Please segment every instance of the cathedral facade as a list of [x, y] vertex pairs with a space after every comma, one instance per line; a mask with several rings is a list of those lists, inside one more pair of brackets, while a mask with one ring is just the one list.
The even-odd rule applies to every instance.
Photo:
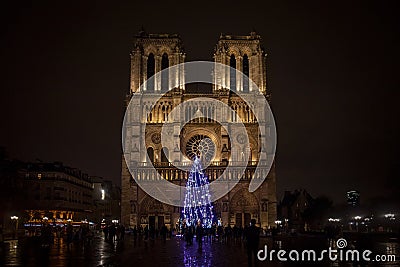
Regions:
[[[232, 153], [233, 146], [240, 147], [243, 142], [243, 136], [238, 135], [231, 139], [223, 126], [213, 119], [200, 117], [185, 123], [179, 133], [179, 147], [173, 150], [163, 147], [161, 140], [161, 127], [168, 119], [168, 115], [175, 107], [184, 102], [197, 97], [205, 97], [218, 100], [227, 105], [239, 116], [247, 131], [250, 150], [246, 169], [238, 184], [224, 196], [213, 203], [216, 218], [220, 219], [223, 225], [235, 225], [243, 227], [249, 224], [251, 219], [256, 219], [258, 225], [265, 228], [275, 225], [276, 215], [276, 185], [275, 170], [273, 164], [261, 186], [254, 192], [249, 192], [249, 185], [264, 148], [260, 140], [268, 141], [260, 130], [259, 125], [247, 103], [237, 95], [235, 91], [245, 94], [257, 89], [268, 102], [270, 95], [267, 85], [266, 53], [262, 49], [260, 36], [253, 32], [245, 36], [221, 35], [216, 45], [214, 56], [214, 62], [227, 65], [242, 72], [244, 76], [230, 72], [214, 74], [214, 79], [219, 81], [210, 88], [200, 84], [190, 90], [186, 84], [184, 70], [175, 74], [165, 72], [153, 79], [147, 80], [160, 71], [185, 62], [185, 54], [180, 36], [173, 34], [149, 34], [141, 32], [136, 38], [131, 56], [130, 94], [127, 95], [126, 106], [131, 99], [133, 94], [140, 95], [140, 99], [134, 103], [140, 113], [147, 110], [149, 115], [138, 114], [130, 119], [137, 132], [145, 134], [145, 147], [148, 157], [135, 156], [136, 146], [130, 154], [125, 153], [122, 158], [121, 189], [121, 222], [128, 227], [149, 225], [158, 228], [165, 224], [173, 229], [181, 216], [182, 208], [163, 203], [146, 194], [136, 182], [133, 176], [145, 177], [150, 161], [160, 175], [170, 182], [184, 187], [188, 177], [188, 172], [177, 168], [171, 163], [188, 161], [201, 152], [209, 163], [205, 171], [211, 183], [226, 169], [227, 162], [234, 161], [244, 155], [239, 153]], [[188, 109], [181, 112], [199, 112], [214, 114], [214, 110], [201, 108], [192, 101]], [[152, 93], [164, 93], [155, 105], [148, 105]], [[228, 124], [235, 123], [235, 117]], [[136, 133], [131, 133], [133, 141]], [[127, 164], [131, 164], [129, 170]]]

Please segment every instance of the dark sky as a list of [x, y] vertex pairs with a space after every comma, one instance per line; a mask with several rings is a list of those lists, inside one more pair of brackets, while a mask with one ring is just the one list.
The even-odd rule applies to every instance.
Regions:
[[172, 1], [132, 1], [122, 4], [101, 3], [93, 1], [70, 1], [34, 2], [8, 1], [1, 7], [1, 61], [2, 69], [0, 106], [2, 126], [0, 133], [0, 145], [6, 147], [11, 157], [26, 160], [60, 161], [94, 175], [102, 176], [119, 183], [121, 153], [120, 138], [124, 96], [129, 87], [130, 52], [134, 36], [142, 25], [150, 33], [179, 33], [183, 39], [188, 60], [212, 60], [213, 50], [220, 33], [247, 34], [254, 28], [261, 35], [268, 55], [268, 85], [273, 94], [272, 105], [278, 129], [277, 170], [278, 193], [303, 187], [315, 196], [324, 194], [343, 202], [346, 189], [354, 188], [360, 190], [362, 199], [391, 194], [399, 190], [399, 100], [399, 71], [400, 49], [398, 8], [395, 1], [342, 1], [284, 1], [242, 2], [242, 6], [231, 1], [192, 2], [199, 6], [189, 6], [190, 0], [179, 3]]

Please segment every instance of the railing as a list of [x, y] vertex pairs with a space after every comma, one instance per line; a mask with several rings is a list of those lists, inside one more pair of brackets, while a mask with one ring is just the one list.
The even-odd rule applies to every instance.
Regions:
[[[187, 180], [189, 175], [190, 167], [193, 163], [189, 162], [178, 163], [187, 167], [182, 169], [178, 168], [170, 163], [167, 162], [163, 163], [155, 163], [155, 171], [151, 163], [138, 163], [131, 167], [132, 176], [137, 180], [146, 181], [155, 181], [163, 179], [170, 181], [176, 181]], [[242, 180], [248, 180], [252, 179], [257, 167], [257, 161], [252, 161], [245, 165], [239, 163], [235, 165], [233, 161], [231, 166], [227, 171], [228, 162], [222, 161], [218, 162], [211, 162], [204, 171], [210, 181], [213, 181], [220, 178], [223, 180], [230, 180], [234, 181], [239, 179]], [[260, 177], [255, 178], [262, 178], [268, 176], [267, 168], [263, 168], [264, 164], [261, 167]]]
[[[185, 161], [181, 162], [138, 162], [136, 166], [139, 167], [150, 167], [154, 166], [155, 168], [172, 167], [189, 167], [193, 165], [194, 164], [190, 161]], [[227, 161], [212, 161], [209, 163], [205, 164], [203, 164], [208, 166], [209, 167], [227, 167], [230, 162], [231, 167], [232, 166], [244, 167], [245, 166], [249, 167], [250, 166], [257, 166], [258, 161], [248, 161], [247, 164], [243, 164], [243, 162], [241, 161], [234, 162], [234, 161], [229, 162]], [[259, 163], [262, 164], [262, 162]]]

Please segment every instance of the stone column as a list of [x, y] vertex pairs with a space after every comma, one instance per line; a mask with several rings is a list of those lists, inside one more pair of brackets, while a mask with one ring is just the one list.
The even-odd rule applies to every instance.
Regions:
[[156, 74], [160, 71], [161, 71], [161, 63], [162, 57], [158, 55], [156, 55], [155, 58], [155, 74], [156, 72], [155, 79], [155, 90], [156, 92], [160, 92], [161, 88], [161, 76], [160, 74]]
[[236, 90], [239, 91], [243, 91], [243, 81], [241, 73], [242, 69], [242, 63], [243, 59], [242, 56], [238, 55], [236, 61], [236, 70], [237, 68], [236, 75]]

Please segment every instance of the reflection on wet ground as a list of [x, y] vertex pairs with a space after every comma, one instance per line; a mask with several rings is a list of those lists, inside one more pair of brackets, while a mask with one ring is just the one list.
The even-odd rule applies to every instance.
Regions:
[[[54, 244], [49, 247], [42, 246], [39, 240], [32, 238], [4, 242], [0, 249], [0, 266], [130, 266], [182, 266], [186, 267], [197, 266], [205, 267], [212, 266], [247, 266], [247, 256], [245, 247], [242, 242], [217, 242], [205, 241], [200, 250], [196, 243], [190, 246], [178, 237], [174, 237], [168, 241], [135, 239], [128, 235], [124, 241], [118, 242], [105, 242], [103, 236], [99, 233], [90, 244], [72, 244], [69, 249], [62, 238], [54, 240]], [[372, 242], [366, 245], [376, 254], [390, 254], [397, 255], [397, 261], [378, 264], [374, 262], [367, 264], [354, 264], [347, 262], [321, 262], [317, 263], [305, 262], [259, 262], [258, 266], [358, 266], [400, 266], [399, 257], [399, 245], [398, 240], [386, 242]], [[269, 249], [284, 249], [288, 251], [292, 249], [314, 249], [318, 251], [328, 248], [329, 244], [326, 239], [319, 237], [298, 236], [282, 238], [274, 242], [269, 238], [261, 238], [260, 247], [267, 244]]]

